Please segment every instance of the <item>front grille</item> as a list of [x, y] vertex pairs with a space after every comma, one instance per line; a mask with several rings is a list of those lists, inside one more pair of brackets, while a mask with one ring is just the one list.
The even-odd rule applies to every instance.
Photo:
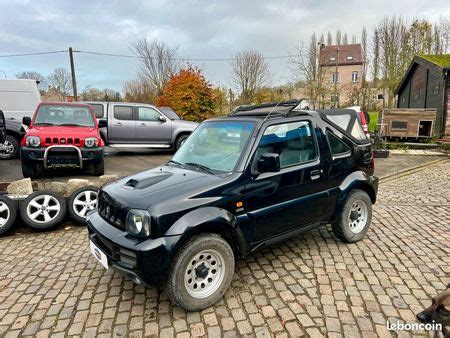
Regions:
[[127, 212], [127, 210], [121, 206], [111, 198], [108, 194], [104, 192], [100, 192], [98, 199], [98, 210], [99, 214], [104, 220], [118, 228], [125, 230], [125, 223]]
[[55, 137], [51, 138], [52, 137], [49, 137], [45, 138], [45, 146], [58, 145], [72, 145], [79, 146], [81, 145], [80, 138], [59, 138]]

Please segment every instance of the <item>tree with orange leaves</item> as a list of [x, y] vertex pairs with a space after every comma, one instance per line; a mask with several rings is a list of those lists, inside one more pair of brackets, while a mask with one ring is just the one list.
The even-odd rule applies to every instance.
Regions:
[[202, 121], [210, 117], [214, 114], [215, 98], [211, 84], [205, 78], [199, 68], [188, 65], [187, 68], [180, 69], [177, 73], [171, 75], [168, 81], [165, 85], [163, 89], [162, 95], [158, 96], [156, 100], [157, 105], [162, 106], [167, 106], [173, 109], [182, 117], [187, 120], [196, 121]]

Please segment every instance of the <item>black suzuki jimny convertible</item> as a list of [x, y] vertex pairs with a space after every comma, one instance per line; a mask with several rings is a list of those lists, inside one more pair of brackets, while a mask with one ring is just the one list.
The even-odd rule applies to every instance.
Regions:
[[370, 143], [358, 121], [355, 111], [343, 109], [316, 111], [306, 111], [297, 109], [298, 101], [288, 101], [280, 103], [241, 107], [225, 117], [206, 120], [196, 129], [167, 164], [106, 184], [99, 193], [97, 210], [91, 212], [87, 218], [91, 251], [104, 267], [118, 270], [137, 283], [152, 285], [164, 283], [170, 298], [173, 302], [191, 311], [204, 309], [220, 299], [230, 285], [234, 272], [235, 259], [243, 257], [254, 251], [325, 224], [330, 224], [334, 235], [345, 242], [357, 242], [365, 236], [371, 223], [372, 205], [376, 199], [378, 180], [374, 175], [374, 164]]

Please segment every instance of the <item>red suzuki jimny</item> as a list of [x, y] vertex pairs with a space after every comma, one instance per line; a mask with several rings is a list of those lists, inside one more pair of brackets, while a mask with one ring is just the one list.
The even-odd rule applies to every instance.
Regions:
[[40, 103], [37, 108], [32, 119], [28, 117], [23, 117], [23, 124], [29, 127], [21, 142], [21, 155], [23, 176], [34, 178], [41, 176], [45, 169], [74, 168], [83, 169], [89, 166], [95, 175], [102, 175], [104, 171], [104, 142], [101, 138], [98, 130], [99, 126], [92, 109], [89, 105], [77, 103]]

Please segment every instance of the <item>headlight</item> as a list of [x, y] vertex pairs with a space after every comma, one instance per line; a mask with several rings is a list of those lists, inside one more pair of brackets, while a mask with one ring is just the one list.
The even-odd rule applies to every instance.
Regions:
[[26, 145], [32, 147], [39, 147], [40, 145], [40, 138], [37, 136], [28, 136], [26, 139]]
[[127, 213], [126, 224], [126, 229], [128, 233], [134, 236], [141, 237], [148, 237], [150, 234], [151, 218], [149, 213], [145, 210], [132, 209]]
[[92, 147], [96, 147], [98, 144], [98, 139], [94, 137], [90, 137], [92, 138], [86, 138], [84, 142], [85, 142], [85, 147], [87, 147], [91, 148]]

